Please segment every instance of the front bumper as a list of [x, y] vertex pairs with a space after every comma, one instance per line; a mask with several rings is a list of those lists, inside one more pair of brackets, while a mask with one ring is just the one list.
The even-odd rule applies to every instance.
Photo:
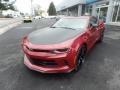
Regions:
[[61, 66], [52, 67], [48, 67], [40, 66], [32, 64], [26, 55], [24, 57], [24, 63], [29, 69], [37, 71], [43, 73], [57, 73], [68, 72], [72, 72], [70, 71], [74, 70], [67, 65]]
[[24, 63], [29, 69], [44, 73], [58, 73], [67, 72], [71, 72], [74, 68], [75, 64], [76, 52], [75, 54], [74, 50], [71, 49], [71, 50], [65, 53], [58, 54], [54, 53], [35, 51], [27, 48], [28, 47], [22, 46], [24, 53]]

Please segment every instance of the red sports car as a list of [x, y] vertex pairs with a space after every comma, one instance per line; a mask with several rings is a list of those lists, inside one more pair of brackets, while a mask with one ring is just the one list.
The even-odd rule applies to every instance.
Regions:
[[31, 33], [23, 39], [22, 43], [22, 47], [24, 52], [24, 63], [29, 69], [37, 71], [44, 73], [52, 73], [65, 72], [78, 71], [82, 63], [84, 62], [85, 58], [86, 55], [96, 42], [101, 42], [103, 38], [104, 34], [104, 31], [105, 27], [103, 21], [97, 21], [99, 20], [95, 17], [91, 16], [83, 16], [79, 17], [67, 17], [63, 18], [56, 22], [53, 26], [39, 30], [35, 31]]

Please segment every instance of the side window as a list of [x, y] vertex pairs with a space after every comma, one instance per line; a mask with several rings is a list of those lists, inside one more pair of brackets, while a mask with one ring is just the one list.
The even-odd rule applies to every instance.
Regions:
[[93, 16], [90, 20], [90, 26], [94, 24], [97, 24], [98, 22], [99, 21], [95, 18]]

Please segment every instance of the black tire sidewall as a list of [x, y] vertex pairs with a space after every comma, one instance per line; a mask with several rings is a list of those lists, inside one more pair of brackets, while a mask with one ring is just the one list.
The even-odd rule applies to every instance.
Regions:
[[104, 32], [102, 32], [98, 41], [98, 42], [102, 42], [104, 37]]
[[[85, 45], [83, 45], [78, 49], [77, 53], [77, 57], [75, 63], [75, 67], [74, 71], [78, 72], [80, 69], [83, 63], [81, 60], [81, 62], [78, 67], [78, 63], [77, 65], [78, 61], [78, 56], [80, 55], [81, 51], [81, 49], [86, 49]], [[86, 53], [86, 50], [85, 51]]]

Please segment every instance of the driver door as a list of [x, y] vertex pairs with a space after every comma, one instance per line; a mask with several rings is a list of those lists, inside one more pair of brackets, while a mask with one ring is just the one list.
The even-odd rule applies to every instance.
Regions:
[[[89, 28], [89, 32], [88, 30], [89, 36], [89, 48], [93, 48], [92, 47], [96, 42], [97, 34], [98, 28], [97, 23], [97, 19], [93, 17], [90, 19]], [[97, 26], [92, 26], [95, 25]]]

